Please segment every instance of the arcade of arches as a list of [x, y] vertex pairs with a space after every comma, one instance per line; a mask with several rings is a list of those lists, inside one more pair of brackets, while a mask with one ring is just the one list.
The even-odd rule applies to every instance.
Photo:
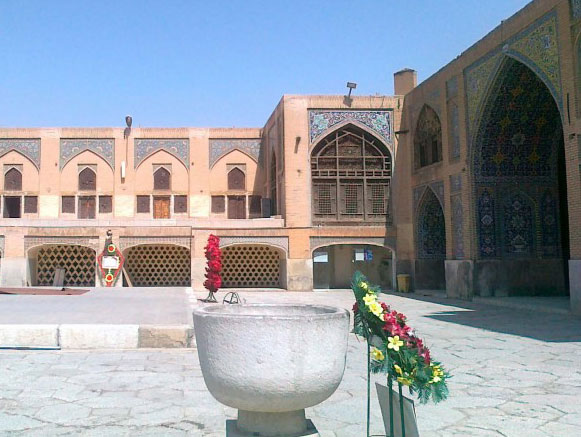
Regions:
[[263, 125], [252, 128], [80, 128], [0, 128], [0, 252], [0, 286], [46, 284], [56, 268], [87, 269], [87, 275], [69, 275], [67, 284], [93, 284], [100, 274], [94, 271], [94, 252], [109, 227], [114, 230], [114, 241], [127, 257], [126, 285], [186, 285], [202, 290], [206, 263], [203, 248], [210, 232], [224, 238], [224, 283], [226, 287], [284, 288], [296, 291], [349, 286], [347, 279], [355, 268], [364, 270], [373, 280], [393, 289], [395, 274], [410, 274], [413, 289], [445, 289], [450, 297], [530, 295], [570, 295], [572, 308], [581, 314], [581, 234], [574, 225], [581, 222], [581, 34], [581, 1], [541, 0], [520, 11], [418, 86], [416, 71], [405, 69], [394, 73], [394, 95], [356, 96], [284, 95]]

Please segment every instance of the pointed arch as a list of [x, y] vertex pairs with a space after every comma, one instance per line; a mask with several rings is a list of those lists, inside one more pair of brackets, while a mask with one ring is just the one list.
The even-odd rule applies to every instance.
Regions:
[[392, 144], [388, 142], [376, 132], [364, 124], [359, 121], [352, 118], [348, 118], [338, 123], [333, 125], [324, 131], [318, 134], [317, 137], [313, 139], [311, 146], [311, 150], [325, 138], [332, 134], [336, 131], [342, 129], [346, 129], [353, 128], [358, 129], [365, 132], [369, 135], [373, 137], [379, 142], [388, 150], [390, 154], [393, 154]]
[[159, 166], [154, 172], [153, 178], [154, 180], [154, 190], [171, 190], [171, 173], [168, 169], [163, 166]]
[[235, 152], [239, 152], [243, 154], [249, 158], [257, 164], [260, 164], [260, 161], [257, 156], [255, 156], [249, 151], [239, 147], [232, 147], [232, 148], [226, 151], [218, 156], [211, 162], [210, 169], [212, 169], [218, 162], [227, 157], [231, 154]]
[[79, 172], [78, 179], [78, 191], [95, 191], [97, 183], [96, 182], [97, 176], [95, 171], [91, 167], [87, 166]]
[[9, 168], [4, 175], [4, 191], [22, 191], [22, 172], [18, 168], [14, 167]]
[[175, 150], [171, 149], [162, 148], [158, 148], [149, 151], [143, 154], [143, 156], [138, 159], [137, 157], [133, 158], [136, 160], [134, 165], [135, 169], [135, 172], [146, 162], [156, 155], [161, 154], [167, 153], [169, 155], [173, 158], [175, 158], [175, 162], [179, 162], [189, 173], [189, 167], [183, 159]]
[[228, 190], [246, 190], [246, 175], [237, 165], [229, 171], [227, 176], [228, 182]]
[[440, 118], [435, 110], [431, 106], [424, 104], [420, 111], [416, 125], [414, 136], [414, 147], [415, 167], [416, 169], [427, 166], [442, 161], [442, 130]]
[[390, 150], [382, 141], [365, 129], [360, 128], [352, 123], [348, 123], [334, 130], [312, 147], [311, 152], [312, 204], [312, 217], [314, 222], [376, 222], [386, 223], [389, 219], [389, 197], [392, 172], [392, 156]]
[[273, 149], [270, 155], [271, 156], [269, 170], [269, 185], [271, 208], [270, 215], [277, 215], [278, 206], [277, 204], [278, 200], [277, 169], [277, 162], [276, 153], [274, 149]]
[[557, 258], [563, 256], [568, 243], [566, 187], [562, 114], [554, 94], [543, 79], [529, 66], [507, 54], [502, 61], [487, 92], [478, 123], [470, 155], [473, 179], [477, 251], [479, 258]]
[[446, 259], [446, 243], [445, 220], [443, 209], [439, 199], [431, 188], [427, 187], [423, 194], [419, 204], [416, 220], [416, 237], [417, 253], [418, 259]]
[[39, 165], [30, 157], [15, 148], [13, 148], [8, 150], [2, 151], [0, 151], [0, 158], [4, 157], [4, 156], [10, 154], [8, 153], [14, 152], [24, 158], [32, 164], [37, 170], [38, 172], [39, 168]]

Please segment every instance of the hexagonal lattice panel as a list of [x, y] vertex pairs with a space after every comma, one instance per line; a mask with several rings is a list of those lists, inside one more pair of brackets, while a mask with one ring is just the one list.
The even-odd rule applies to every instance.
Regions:
[[65, 269], [64, 286], [95, 286], [96, 255], [94, 250], [88, 247], [72, 245], [50, 245], [39, 249], [37, 256], [37, 285], [42, 286], [52, 286], [56, 269], [61, 268]]
[[222, 261], [223, 267], [222, 274], [223, 288], [236, 287], [245, 288], [268, 287], [280, 287], [280, 254], [277, 250], [267, 246], [253, 245], [238, 245], [226, 247], [222, 249]]
[[187, 248], [180, 246], [159, 244], [150, 244], [131, 247], [127, 251], [125, 268], [131, 280], [133, 286], [153, 287], [168, 286], [190, 286], [191, 282], [191, 261], [190, 252]]

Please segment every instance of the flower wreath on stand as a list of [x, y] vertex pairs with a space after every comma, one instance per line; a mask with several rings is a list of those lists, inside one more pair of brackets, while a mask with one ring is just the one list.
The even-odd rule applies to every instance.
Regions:
[[[408, 325], [406, 316], [392, 309], [386, 303], [378, 301], [378, 295], [381, 291], [380, 287], [370, 284], [361, 272], [356, 272], [352, 279], [352, 288], [356, 301], [353, 307], [354, 317], [354, 333], [366, 339], [368, 344], [369, 366], [370, 372], [387, 374], [390, 393], [393, 381], [397, 381], [401, 400], [402, 386], [407, 386], [411, 394], [416, 394], [420, 402], [424, 404], [431, 400], [436, 403], [446, 399], [448, 395], [448, 390], [446, 381], [450, 376], [444, 369], [440, 363], [432, 359], [429, 349]], [[393, 417], [390, 397], [390, 422], [393, 423]], [[369, 403], [368, 405], [368, 429], [369, 427]], [[368, 378], [368, 393], [370, 383]]]

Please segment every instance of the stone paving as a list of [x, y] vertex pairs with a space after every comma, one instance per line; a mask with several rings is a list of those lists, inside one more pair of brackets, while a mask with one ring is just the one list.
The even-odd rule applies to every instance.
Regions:
[[[410, 322], [428, 342], [436, 358], [444, 362], [454, 376], [450, 381], [451, 398], [442, 404], [416, 407], [421, 437], [442, 436], [581, 436], [581, 324], [579, 319], [553, 314], [514, 311], [478, 304], [463, 304], [456, 301], [411, 299], [400, 296], [385, 296], [384, 300], [408, 315]], [[120, 351], [0, 351], [0, 435], [23, 436], [81, 435], [86, 436], [113, 436], [120, 435], [163, 436], [186, 435], [218, 437], [225, 435], [225, 420], [235, 417], [235, 411], [216, 402], [205, 388], [195, 349], [159, 350], [141, 349]], [[339, 389], [328, 401], [306, 411], [323, 436], [359, 437], [365, 435], [366, 362], [364, 345], [351, 335], [345, 376]], [[327, 303], [345, 307], [351, 307], [351, 293], [284, 293], [274, 294], [244, 293], [247, 302], [272, 301]], [[372, 434], [384, 434], [378, 405], [374, 398], [372, 410]], [[326, 347], [321, 338], [321, 351]]]

